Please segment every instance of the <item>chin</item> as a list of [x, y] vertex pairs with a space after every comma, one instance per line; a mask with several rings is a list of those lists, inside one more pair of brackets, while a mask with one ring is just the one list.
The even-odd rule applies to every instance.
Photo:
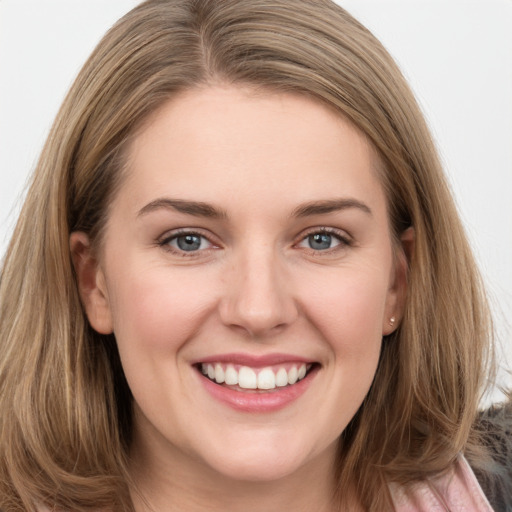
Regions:
[[290, 439], [291, 436], [268, 436], [264, 439], [249, 435], [244, 442], [239, 439], [220, 450], [207, 454], [204, 460], [215, 472], [236, 481], [253, 482], [269, 482], [283, 479], [304, 470], [308, 471], [315, 458], [310, 451], [305, 449], [306, 444], [303, 439]]
[[264, 483], [278, 481], [290, 476], [299, 471], [302, 465], [294, 460], [288, 460], [276, 458], [249, 461], [247, 460], [226, 460], [215, 465], [214, 470], [225, 477], [240, 482], [259, 482]]

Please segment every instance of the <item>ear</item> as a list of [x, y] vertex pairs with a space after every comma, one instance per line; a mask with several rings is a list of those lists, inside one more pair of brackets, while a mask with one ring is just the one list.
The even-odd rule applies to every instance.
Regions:
[[94, 253], [88, 236], [82, 232], [73, 232], [70, 236], [70, 250], [77, 279], [80, 297], [90, 323], [93, 328], [101, 334], [109, 334], [113, 331], [111, 311], [103, 272]]
[[407, 292], [409, 261], [410, 263], [414, 251], [415, 237], [415, 232], [413, 227], [408, 227], [402, 234], [400, 238], [400, 246], [396, 249], [394, 268], [390, 287], [386, 303], [385, 314], [383, 319], [382, 332], [383, 336], [389, 335], [396, 330], [403, 316], [405, 305]]

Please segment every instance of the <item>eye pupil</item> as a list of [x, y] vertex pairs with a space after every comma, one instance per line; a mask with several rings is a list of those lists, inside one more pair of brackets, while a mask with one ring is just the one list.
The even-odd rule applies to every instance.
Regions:
[[308, 237], [309, 243], [310, 248], [318, 250], [325, 250], [331, 247], [332, 240], [332, 236], [328, 234], [324, 233], [316, 233]]
[[177, 238], [176, 241], [179, 248], [184, 251], [191, 251], [198, 250], [201, 245], [201, 237], [196, 235], [184, 235]]

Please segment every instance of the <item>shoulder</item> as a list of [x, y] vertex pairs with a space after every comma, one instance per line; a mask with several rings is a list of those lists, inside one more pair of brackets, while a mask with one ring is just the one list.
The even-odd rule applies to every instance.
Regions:
[[406, 489], [396, 486], [391, 486], [391, 492], [396, 512], [494, 512], [468, 463], [465, 458], [461, 455], [453, 467], [441, 476], [417, 483]]

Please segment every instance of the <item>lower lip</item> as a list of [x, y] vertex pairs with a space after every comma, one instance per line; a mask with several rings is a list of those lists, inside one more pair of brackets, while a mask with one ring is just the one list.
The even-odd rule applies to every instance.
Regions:
[[198, 372], [200, 378], [205, 388], [214, 398], [223, 403], [240, 412], [257, 413], [263, 413], [276, 411], [284, 408], [303, 395], [309, 387], [319, 368], [315, 367], [307, 374], [305, 378], [293, 385], [288, 386], [270, 391], [259, 391], [255, 390], [239, 391], [217, 384]]

